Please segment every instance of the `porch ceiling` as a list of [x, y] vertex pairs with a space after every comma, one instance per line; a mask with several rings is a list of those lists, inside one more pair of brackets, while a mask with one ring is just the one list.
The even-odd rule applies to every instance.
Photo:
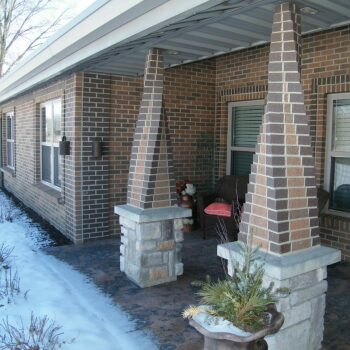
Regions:
[[[146, 51], [151, 47], [157, 47], [165, 49], [165, 63], [167, 67], [183, 64], [262, 44], [270, 41], [273, 14], [275, 5], [284, 0], [228, 0], [197, 13], [175, 23], [168, 25], [137, 40], [110, 48], [107, 52], [101, 54], [95, 58], [82, 63], [79, 67], [82, 70], [132, 75], [137, 74], [143, 74]], [[350, 15], [349, 0], [302, 0], [296, 1], [301, 8], [309, 8], [318, 12], [314, 14], [302, 13], [302, 33], [304, 34], [338, 26], [350, 22]]]
[[[165, 48], [165, 65], [169, 67], [195, 61], [262, 44], [270, 40], [274, 6], [284, 0], [144, 0], [99, 0], [52, 38], [41, 48], [0, 81], [0, 102], [7, 100], [14, 96], [65, 72], [78, 71], [94, 71], [128, 75], [143, 74], [146, 51], [151, 47]], [[315, 14], [302, 14], [302, 32], [306, 33], [338, 26], [350, 22], [350, 9], [347, 0], [296, 0], [300, 7], [307, 7], [317, 10]]]

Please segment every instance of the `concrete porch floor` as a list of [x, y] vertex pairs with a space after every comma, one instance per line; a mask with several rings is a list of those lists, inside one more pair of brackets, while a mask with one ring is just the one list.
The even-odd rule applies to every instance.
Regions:
[[[196, 304], [196, 288], [191, 286], [191, 281], [205, 278], [206, 275], [223, 277], [223, 270], [221, 261], [216, 255], [217, 238], [213, 236], [203, 241], [201, 237], [201, 232], [197, 231], [186, 235], [183, 254], [184, 274], [175, 282], [145, 289], [141, 289], [126, 278], [124, 274], [119, 271], [119, 239], [92, 242], [81, 245], [71, 245], [51, 247], [46, 249], [48, 253], [68, 263], [91, 279], [102, 291], [111, 296], [114, 302], [129, 314], [137, 323], [137, 328], [153, 334], [159, 342], [159, 348], [163, 350], [171, 350], [175, 349], [188, 350], [202, 349], [202, 338], [181, 316], [182, 310], [190, 304]], [[350, 350], [350, 316], [350, 263], [341, 263], [328, 268], [329, 286], [327, 298], [324, 340], [322, 350]]]

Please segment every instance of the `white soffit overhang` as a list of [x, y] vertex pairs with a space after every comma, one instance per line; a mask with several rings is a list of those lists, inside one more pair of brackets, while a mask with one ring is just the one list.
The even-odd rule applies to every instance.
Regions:
[[[0, 102], [7, 100], [35, 86], [66, 72], [77, 71], [93, 71], [127, 75], [143, 74], [145, 54], [150, 47], [164, 48], [166, 66], [173, 66], [212, 57], [265, 43], [270, 40], [273, 12], [275, 5], [283, 1], [273, 0], [161, 0], [99, 0], [66, 26], [0, 81]], [[350, 13], [349, 0], [297, 0], [299, 7], [306, 7], [316, 10], [315, 14], [302, 14], [302, 32], [308, 33], [342, 25], [350, 22]]]

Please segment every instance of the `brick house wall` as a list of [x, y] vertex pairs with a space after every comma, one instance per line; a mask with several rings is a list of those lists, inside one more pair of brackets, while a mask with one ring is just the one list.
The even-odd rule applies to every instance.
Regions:
[[[143, 77], [124, 77], [106, 74], [92, 73], [78, 73], [51, 83], [44, 87], [27, 94], [1, 106], [2, 117], [7, 112], [15, 110], [16, 138], [16, 154], [18, 158], [16, 164], [15, 175], [3, 166], [5, 188], [11, 192], [25, 204], [31, 207], [71, 240], [77, 243], [88, 240], [106, 237], [119, 233], [119, 225], [114, 210], [114, 205], [125, 203], [129, 168], [130, 154], [135, 124], [139, 110], [143, 81]], [[166, 112], [168, 117], [171, 140], [175, 146], [175, 175], [177, 179], [190, 178], [200, 189], [212, 184], [211, 166], [204, 157], [197, 159], [196, 155], [200, 150], [212, 147], [213, 141], [215, 94], [215, 61], [211, 60], [168, 70], [165, 79]], [[61, 158], [63, 185], [60, 193], [40, 183], [40, 103], [59, 97], [62, 98], [64, 117], [62, 121], [62, 130], [71, 144], [71, 155]], [[91, 142], [97, 138], [101, 138], [103, 145], [103, 156], [97, 159], [91, 156]]]
[[[8, 111], [15, 110], [16, 167], [14, 176], [8, 171], [4, 171], [5, 186], [25, 203], [29, 205], [63, 233], [76, 242], [110, 236], [119, 233], [116, 216], [113, 212], [114, 205], [126, 203], [126, 189], [132, 140], [141, 99], [143, 78], [93, 73], [77, 73], [50, 83], [46, 86], [11, 101], [1, 107], [2, 116]], [[167, 69], [165, 73], [164, 98], [174, 155], [175, 179], [190, 178], [200, 190], [209, 189], [226, 171], [227, 133], [228, 119], [227, 112], [228, 102], [262, 99], [266, 98], [267, 84], [267, 66], [269, 46], [263, 45], [203, 61]], [[323, 183], [326, 115], [326, 94], [333, 92], [350, 92], [350, 63], [349, 59], [350, 41], [349, 25], [320, 33], [304, 36], [302, 55], [302, 82], [305, 93], [305, 101], [310, 122], [316, 165], [317, 185]], [[56, 196], [40, 186], [40, 176], [39, 113], [37, 107], [40, 102], [64, 95], [66, 137], [72, 142], [71, 155], [66, 157], [63, 165], [65, 176], [65, 187], [62, 193], [64, 204], [58, 204]], [[342, 249], [345, 258], [350, 260], [350, 219], [325, 215], [321, 219], [321, 236], [323, 243]], [[91, 140], [100, 136], [104, 143], [104, 153], [102, 159], [91, 159]]]
[[215, 60], [211, 59], [193, 64], [185, 65], [166, 70], [165, 77], [165, 106], [173, 149], [175, 176], [176, 180], [190, 178], [199, 190], [206, 190], [212, 187], [213, 177], [213, 164], [215, 107], [215, 75], [216, 67]]
[[[82, 127], [81, 132], [82, 136], [81, 151], [82, 170], [81, 171], [81, 192], [82, 228], [83, 240], [95, 239], [110, 236], [112, 230], [109, 219], [110, 215], [110, 190], [109, 185], [110, 163], [108, 156], [110, 152], [109, 147], [111, 133], [110, 132], [111, 106], [111, 79], [109, 74], [84, 73], [83, 78], [82, 115]], [[103, 145], [102, 150], [102, 156], [97, 158], [92, 155], [92, 141], [101, 140]]]
[[[12, 193], [26, 205], [30, 207], [41, 215], [56, 228], [64, 234], [70, 236], [66, 226], [65, 213], [65, 206], [59, 203], [60, 193], [40, 183], [40, 124], [39, 107], [40, 103], [48, 100], [66, 96], [68, 100], [73, 92], [72, 86], [72, 77], [66, 77], [33, 92], [20, 97], [2, 106], [1, 111], [2, 115], [11, 111], [15, 111], [15, 170], [13, 171], [5, 167], [6, 163], [4, 158], [2, 164], [4, 184], [5, 188]], [[68, 108], [65, 112], [68, 118], [70, 114]], [[2, 123], [2, 131], [6, 124]], [[63, 103], [63, 110], [66, 108]]]

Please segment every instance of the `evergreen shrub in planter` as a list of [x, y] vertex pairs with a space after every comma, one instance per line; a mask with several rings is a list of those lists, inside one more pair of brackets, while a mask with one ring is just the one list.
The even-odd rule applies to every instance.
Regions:
[[250, 235], [247, 244], [241, 243], [242, 262], [232, 261], [234, 269], [233, 277], [227, 274], [224, 280], [213, 281], [209, 278], [205, 281], [192, 283], [200, 288], [198, 294], [201, 299], [201, 306], [191, 306], [182, 313], [184, 317], [190, 319], [190, 324], [205, 336], [204, 349], [208, 350], [223, 349], [268, 349], [264, 337], [269, 334], [276, 333], [283, 324], [284, 318], [282, 314], [276, 311], [275, 303], [287, 290], [274, 290], [272, 282], [268, 287], [263, 285], [264, 269], [263, 264], [257, 262], [258, 258], [257, 254], [259, 247], [252, 248], [252, 236]]

